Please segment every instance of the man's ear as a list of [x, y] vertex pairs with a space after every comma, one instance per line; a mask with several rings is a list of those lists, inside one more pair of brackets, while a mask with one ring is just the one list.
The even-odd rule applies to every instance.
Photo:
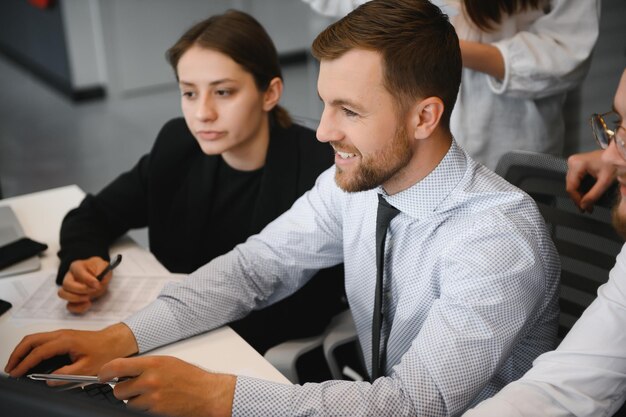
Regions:
[[283, 87], [283, 81], [278, 77], [274, 77], [270, 82], [268, 87], [263, 96], [263, 110], [267, 112], [271, 111], [278, 103], [282, 95]]
[[416, 103], [411, 111], [410, 126], [411, 127], [414, 139], [425, 139], [431, 136], [434, 131], [438, 126], [444, 110], [444, 105], [442, 100], [437, 97], [428, 97]]

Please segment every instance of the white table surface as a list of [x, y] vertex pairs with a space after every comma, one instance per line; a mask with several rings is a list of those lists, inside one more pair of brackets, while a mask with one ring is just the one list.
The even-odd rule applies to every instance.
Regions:
[[[4, 368], [10, 354], [17, 343], [27, 334], [64, 328], [95, 330], [102, 328], [102, 323], [76, 320], [60, 320], [35, 323], [12, 319], [11, 315], [26, 300], [28, 295], [37, 288], [42, 279], [42, 273], [55, 273], [59, 263], [56, 253], [59, 249], [58, 235], [61, 222], [67, 212], [78, 205], [84, 196], [84, 192], [78, 187], [74, 185], [0, 200], [0, 206], [10, 205], [16, 214], [27, 236], [33, 239], [47, 244], [48, 248], [42, 258], [42, 271], [0, 278], [0, 298], [12, 303], [14, 307], [0, 318], [0, 371]], [[290, 382], [228, 326], [157, 349], [147, 354], [172, 355], [208, 370], [255, 377], [282, 383]], [[152, 263], [155, 268], [162, 268], [156, 259], [147, 251], [140, 247], [127, 237], [114, 248], [116, 252], [132, 251], [133, 256], [141, 256], [143, 262]], [[17, 290], [14, 283], [19, 280], [21, 290]]]

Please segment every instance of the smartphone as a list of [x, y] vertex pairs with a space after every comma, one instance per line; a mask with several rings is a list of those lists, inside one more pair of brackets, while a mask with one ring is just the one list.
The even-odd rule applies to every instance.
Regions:
[[2, 269], [18, 262], [36, 255], [46, 250], [48, 246], [46, 244], [38, 242], [26, 237], [24, 237], [1, 246], [0, 247], [0, 269]]

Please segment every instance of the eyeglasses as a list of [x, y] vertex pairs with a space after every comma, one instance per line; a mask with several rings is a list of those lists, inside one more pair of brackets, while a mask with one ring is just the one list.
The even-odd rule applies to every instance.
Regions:
[[[594, 136], [599, 145], [602, 149], [606, 149], [609, 147], [611, 140], [615, 140], [618, 149], [622, 157], [626, 160], [626, 144], [623, 138], [618, 136], [617, 132], [620, 128], [625, 129], [620, 124], [619, 115], [613, 111], [601, 114], [593, 114], [590, 121]], [[612, 123], [615, 127], [615, 130], [610, 129], [607, 125], [605, 118], [608, 116], [614, 116]]]

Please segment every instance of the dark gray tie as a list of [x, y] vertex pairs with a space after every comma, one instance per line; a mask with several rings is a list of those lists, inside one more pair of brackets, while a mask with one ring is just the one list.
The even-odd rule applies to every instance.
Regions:
[[377, 214], [376, 227], [376, 252], [377, 270], [372, 333], [372, 368], [371, 381], [377, 379], [382, 373], [380, 355], [380, 342], [381, 330], [383, 319], [383, 290], [384, 284], [383, 280], [384, 270], [385, 246], [386, 235], [389, 224], [394, 217], [399, 213], [399, 210], [392, 206], [385, 200], [381, 194], [378, 194], [379, 201]]

